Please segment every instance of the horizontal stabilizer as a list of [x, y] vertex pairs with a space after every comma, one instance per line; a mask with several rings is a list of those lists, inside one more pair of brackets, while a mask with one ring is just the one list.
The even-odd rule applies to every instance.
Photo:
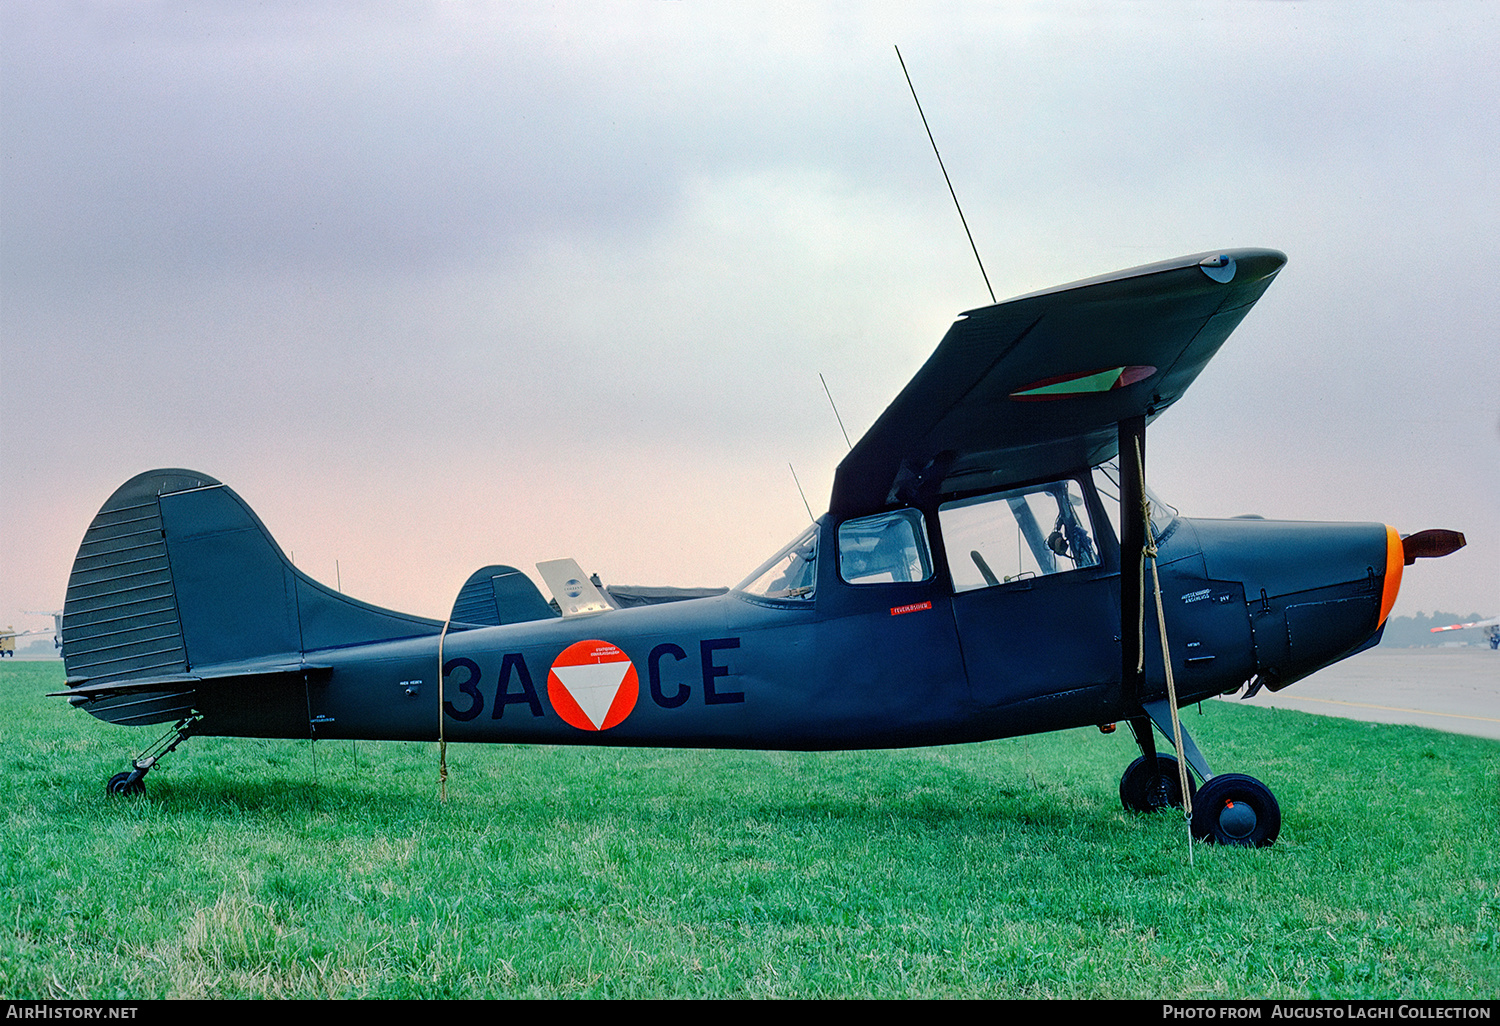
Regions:
[[225, 667], [211, 668], [198, 673], [157, 675], [91, 683], [70, 684], [66, 691], [48, 693], [47, 697], [66, 697], [78, 701], [131, 692], [170, 689], [175, 690], [190, 689], [205, 685], [220, 685], [231, 682], [248, 683], [257, 680], [272, 678], [291, 678], [312, 683], [320, 683], [329, 680], [332, 672], [332, 666], [294, 663], [248, 668]]

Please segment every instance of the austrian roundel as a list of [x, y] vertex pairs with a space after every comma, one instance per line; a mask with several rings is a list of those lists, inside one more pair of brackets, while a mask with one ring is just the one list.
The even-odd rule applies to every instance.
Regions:
[[628, 717], [636, 703], [639, 689], [637, 671], [626, 654], [614, 644], [599, 640], [584, 640], [573, 644], [563, 650], [553, 662], [547, 680], [548, 698], [553, 708], [566, 723], [581, 730], [598, 731], [614, 727]]

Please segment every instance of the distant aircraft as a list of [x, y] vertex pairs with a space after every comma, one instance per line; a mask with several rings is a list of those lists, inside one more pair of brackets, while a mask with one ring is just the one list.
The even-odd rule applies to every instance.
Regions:
[[11, 625], [7, 625], [0, 633], [0, 657], [15, 657], [15, 640], [20, 637], [53, 635], [55, 649], [61, 650], [60, 631], [61, 627], [62, 611], [39, 613], [24, 611], [29, 615], [43, 615], [52, 616], [54, 620], [54, 627], [49, 629], [36, 629], [17, 632]]
[[53, 636], [55, 649], [60, 651], [62, 646], [61, 635], [63, 610], [54, 610], [50, 611], [23, 611], [27, 615], [52, 617], [54, 627], [50, 631], [45, 629], [31, 633], [46, 634], [50, 632]]
[[1487, 628], [1488, 641], [1492, 650], [1500, 649], [1500, 617], [1475, 622], [1430, 628], [1432, 633], [1444, 631], [1458, 630], [1474, 628]]
[[1406, 537], [1384, 524], [1186, 519], [1145, 491], [1145, 426], [1179, 398], [1285, 264], [1282, 253], [1250, 249], [1186, 257], [1063, 286], [963, 313], [924, 366], [838, 466], [828, 512], [724, 595], [642, 590], [622, 609], [570, 559], [537, 564], [557, 607], [520, 570], [497, 564], [474, 572], [444, 621], [385, 610], [342, 595], [294, 568], [244, 500], [214, 478], [188, 470], [151, 470], [124, 483], [88, 527], [69, 579], [62, 634], [69, 702], [111, 723], [176, 725], [107, 783], [110, 793], [138, 793], [156, 760], [193, 735], [818, 750], [941, 745], [1128, 721], [1141, 751], [1119, 784], [1124, 807], [1146, 812], [1193, 799], [1192, 832], [1205, 841], [1250, 846], [1274, 841], [1281, 811], [1267, 786], [1243, 774], [1216, 775], [1185, 731], [1179, 748], [1202, 786], [1180, 784], [1178, 760], [1157, 753], [1151, 726], [1173, 738], [1178, 707], [1220, 694], [1281, 688], [1379, 641], [1407, 564], [1463, 545], [1457, 532], [1429, 531]]

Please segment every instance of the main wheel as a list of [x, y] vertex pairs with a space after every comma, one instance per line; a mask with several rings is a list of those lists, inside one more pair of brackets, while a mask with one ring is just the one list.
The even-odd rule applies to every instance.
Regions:
[[1196, 838], [1212, 843], [1253, 847], [1269, 846], [1279, 834], [1281, 814], [1274, 795], [1264, 784], [1252, 777], [1241, 774], [1226, 774], [1209, 779], [1195, 794], [1191, 832]]
[[[1152, 774], [1145, 756], [1138, 758], [1127, 767], [1120, 781], [1120, 797], [1125, 810], [1137, 812], [1155, 812], [1170, 808], [1181, 808], [1183, 804], [1178, 761], [1174, 757], [1160, 754], [1156, 757], [1158, 770]], [[1195, 793], [1193, 781], [1189, 775], [1189, 794]]]
[[145, 793], [144, 778], [138, 777], [132, 780], [133, 771], [123, 771], [111, 777], [106, 786], [106, 792], [110, 795], [140, 795]]

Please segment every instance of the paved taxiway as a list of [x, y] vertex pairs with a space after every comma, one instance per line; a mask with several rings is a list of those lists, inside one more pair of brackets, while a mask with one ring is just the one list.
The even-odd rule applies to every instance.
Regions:
[[1367, 721], [1418, 725], [1446, 731], [1500, 739], [1500, 653], [1487, 647], [1376, 648], [1333, 665], [1274, 694], [1264, 690], [1249, 703]]

